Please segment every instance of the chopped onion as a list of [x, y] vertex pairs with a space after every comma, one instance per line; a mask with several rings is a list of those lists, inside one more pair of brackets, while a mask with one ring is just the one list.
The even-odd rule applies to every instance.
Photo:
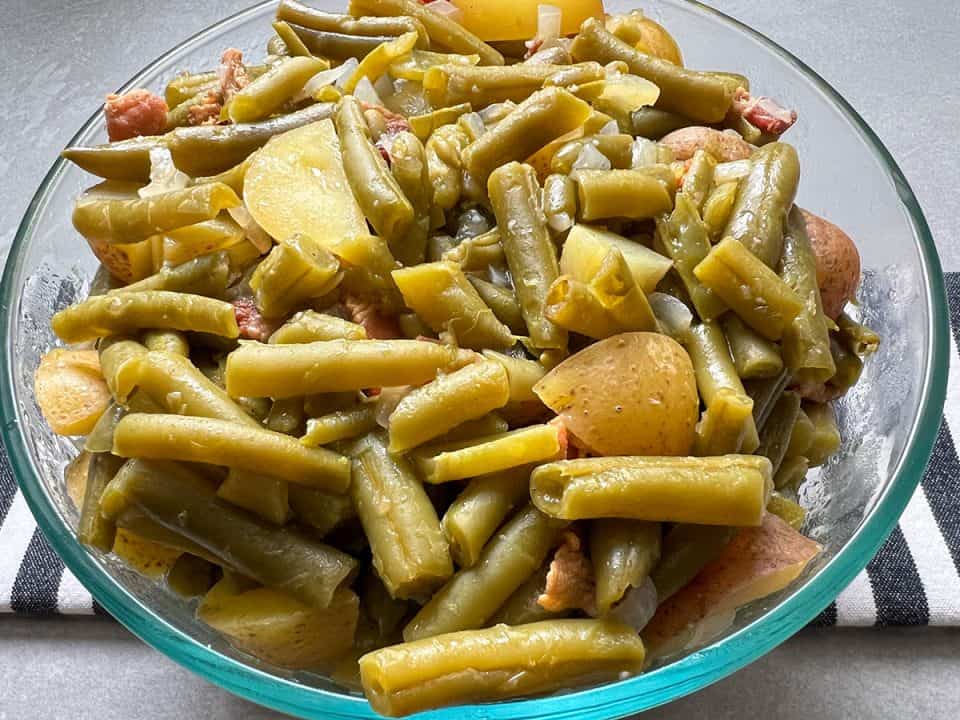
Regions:
[[479, 138], [486, 130], [485, 124], [479, 113], [471, 112], [463, 115], [459, 118], [459, 122], [471, 137], [470, 138], [471, 142]]
[[587, 143], [583, 147], [571, 167], [571, 171], [582, 170], [608, 170], [612, 169], [612, 165], [609, 159], [595, 147], [591, 144]]
[[384, 98], [389, 97], [394, 94], [395, 90], [393, 82], [389, 75], [385, 73], [378, 78], [373, 84], [374, 89], [380, 98]]
[[375, 418], [378, 425], [386, 429], [389, 427], [389, 418], [400, 402], [413, 388], [412, 386], [383, 387], [377, 399], [377, 406]]
[[341, 75], [335, 81], [335, 86], [342, 89], [347, 81], [353, 73], [359, 66], [359, 60], [356, 58], [349, 58], [337, 69], [341, 71]]
[[460, 23], [462, 18], [462, 11], [457, 7], [446, 0], [434, 0], [428, 3], [424, 7], [429, 10], [446, 17], [454, 22]]
[[535, 38], [545, 43], [551, 40], [559, 38], [561, 34], [562, 14], [562, 9], [552, 5], [542, 4], [538, 6], [538, 17], [537, 32]]
[[621, 601], [610, 611], [609, 616], [620, 621], [629, 626], [639, 633], [649, 622], [655, 613], [658, 605], [658, 593], [653, 581], [648, 577], [638, 586], [628, 588]]
[[173, 161], [171, 153], [168, 148], [160, 147], [151, 149], [149, 153], [150, 161], [150, 183], [144, 187], [138, 190], [138, 195], [142, 198], [150, 197], [172, 191], [186, 188], [190, 182], [190, 177], [176, 168]]
[[557, 232], [563, 232], [571, 228], [574, 223], [573, 219], [566, 211], [549, 216], [547, 221], [550, 228]]
[[383, 101], [377, 93], [369, 79], [365, 76], [359, 80], [352, 94], [360, 101], [375, 106], [383, 106]]
[[599, 130], [597, 134], [602, 135], [615, 135], [620, 133], [619, 126], [615, 120], [611, 120], [607, 123]]
[[294, 102], [298, 102], [312, 98], [323, 88], [346, 80], [350, 73], [358, 64], [355, 58], [351, 58], [350, 60], [337, 67], [321, 71], [310, 78], [303, 87], [293, 98]]
[[718, 185], [728, 182], [738, 180], [750, 173], [751, 161], [748, 159], [743, 159], [717, 164], [714, 171], [714, 182]]
[[688, 337], [693, 320], [693, 316], [691, 311], [684, 302], [669, 294], [660, 292], [652, 292], [648, 298], [651, 308], [660, 325], [663, 332], [682, 344]]
[[507, 101], [490, 105], [480, 110], [479, 114], [484, 123], [488, 125], [499, 121], [503, 119], [513, 111], [518, 106], [515, 102], [508, 100]]
[[631, 151], [631, 168], [636, 169], [657, 163], [657, 143], [646, 138], [638, 137], [634, 139]]
[[273, 244], [273, 240], [259, 225], [243, 205], [227, 210], [232, 219], [243, 228], [246, 237], [258, 250], [262, 254], [270, 250]]

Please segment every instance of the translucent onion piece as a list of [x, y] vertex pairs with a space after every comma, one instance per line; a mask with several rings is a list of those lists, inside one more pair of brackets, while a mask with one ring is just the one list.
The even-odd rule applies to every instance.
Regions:
[[562, 12], [561, 8], [551, 5], [542, 4], [538, 6], [538, 21], [536, 38], [546, 43], [547, 42], [559, 38], [561, 34]]
[[150, 148], [149, 156], [150, 160], [150, 183], [137, 191], [141, 198], [159, 195], [167, 192], [185, 189], [190, 183], [190, 177], [175, 167], [170, 150], [163, 147]]
[[648, 577], [638, 586], [629, 588], [622, 599], [608, 615], [632, 627], [639, 633], [649, 622], [655, 613], [658, 605], [658, 596], [656, 588], [652, 580]]
[[601, 128], [598, 133], [600, 135], [615, 135], [620, 133], [619, 126], [615, 120], [611, 120]]
[[749, 158], [717, 164], [714, 173], [714, 181], [717, 186], [727, 182], [739, 180], [749, 174], [751, 167], [751, 162]]
[[339, 83], [345, 81], [359, 63], [355, 58], [351, 58], [348, 61], [337, 67], [319, 72], [307, 81], [302, 89], [294, 96], [293, 100], [297, 102], [311, 98], [323, 88], [337, 83], [339, 88]]
[[673, 296], [666, 293], [655, 292], [650, 294], [648, 298], [651, 308], [659, 323], [663, 332], [682, 344], [686, 341], [689, 334], [693, 319], [692, 313], [685, 303]]
[[655, 164], [657, 163], [657, 143], [651, 140], [640, 137], [636, 137], [633, 143], [631, 151], [631, 167], [635, 169]]
[[383, 106], [383, 102], [370, 81], [368, 77], [362, 77], [354, 90], [353, 95], [359, 100], [370, 105]]
[[273, 244], [273, 240], [254, 219], [244, 206], [239, 206], [227, 210], [233, 220], [243, 228], [246, 237], [259, 251], [262, 254], [270, 250]]
[[579, 170], [610, 170], [612, 167], [610, 160], [595, 147], [591, 144], [587, 143], [582, 148], [577, 158], [571, 166], [571, 172]]
[[458, 8], [445, 0], [434, 0], [425, 5], [425, 8], [444, 16], [457, 23], [461, 22], [462, 16], [462, 11]]

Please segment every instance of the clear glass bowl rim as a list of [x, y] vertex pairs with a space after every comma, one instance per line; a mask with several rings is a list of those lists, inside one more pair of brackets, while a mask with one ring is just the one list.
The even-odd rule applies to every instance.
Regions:
[[[909, 216], [919, 247], [931, 326], [920, 410], [909, 433], [901, 461], [864, 521], [837, 555], [799, 591], [737, 632], [692, 655], [650, 673], [600, 687], [555, 696], [481, 705], [462, 706], [431, 712], [429, 717], [449, 720], [535, 718], [598, 720], [620, 717], [660, 705], [718, 681], [766, 653], [807, 624], [838, 595], [867, 564], [893, 528], [923, 475], [939, 428], [946, 391], [950, 329], [942, 272], [934, 241], [915, 195], [890, 153], [858, 113], [817, 73], [779, 45], [737, 20], [695, 0], [669, 0], [690, 5], [747, 34], [799, 71], [830, 99], [849, 120], [884, 165]], [[272, 675], [215, 652], [155, 615], [98, 566], [61, 520], [36, 475], [17, 422], [12, 362], [11, 314], [19, 307], [17, 280], [24, 257], [23, 250], [48, 193], [67, 163], [59, 157], [43, 180], [16, 232], [0, 283], [0, 334], [7, 344], [0, 356], [0, 406], [3, 414], [2, 435], [15, 476], [41, 529], [67, 566], [108, 612], [144, 641], [190, 670], [238, 695], [280, 711], [304, 717], [341, 718], [378, 718], [364, 699], [306, 686]], [[139, 72], [119, 92], [136, 87], [153, 68], [171, 54], [201, 42], [276, 2], [267, 0], [224, 19], [179, 44]], [[77, 131], [71, 145], [101, 119], [98, 111]]]

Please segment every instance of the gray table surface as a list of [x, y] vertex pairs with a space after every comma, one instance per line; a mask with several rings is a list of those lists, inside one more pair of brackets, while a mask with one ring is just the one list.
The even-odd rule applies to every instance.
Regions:
[[[836, 87], [867, 120], [897, 159], [917, 194], [936, 239], [945, 270], [960, 271], [958, 146], [960, 142], [960, 85], [956, 65], [960, 43], [960, 6], [940, 0], [848, 0], [810, 0], [801, 3], [713, 0], [720, 9], [760, 30], [799, 56]], [[144, 0], [0, 0], [0, 103], [6, 118], [0, 173], [0, 257], [4, 256], [25, 208], [53, 158], [108, 91], [181, 39], [249, 3], [245, 0], [167, 0], [161, 3]], [[828, 629], [804, 631], [752, 666], [698, 694], [647, 714], [655, 718], [775, 716], [783, 720], [815, 718], [955, 718], [960, 674], [960, 629]], [[0, 617], [0, 720], [55, 718], [160, 718], [255, 719], [280, 717], [217, 689], [167, 660], [112, 622], [100, 618], [35, 620]]]

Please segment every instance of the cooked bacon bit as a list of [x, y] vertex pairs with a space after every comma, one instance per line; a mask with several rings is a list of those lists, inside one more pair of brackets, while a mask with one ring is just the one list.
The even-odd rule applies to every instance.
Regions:
[[797, 120], [797, 112], [782, 107], [772, 98], [763, 96], [754, 98], [744, 88], [738, 88], [733, 104], [733, 110], [739, 114], [746, 120], [763, 132], [779, 136], [792, 126]]
[[363, 326], [369, 339], [391, 339], [402, 338], [403, 336], [396, 318], [392, 316], [384, 315], [375, 304], [367, 300], [348, 295], [341, 300], [350, 313], [352, 321]]
[[387, 137], [386, 134], [374, 144], [377, 150], [378, 150], [381, 156], [387, 164], [388, 168], [392, 166], [392, 161], [389, 150], [383, 142], [382, 143], [383, 138]]
[[251, 297], [243, 296], [232, 301], [233, 306], [241, 337], [265, 342], [272, 333], [275, 328], [263, 318]]
[[220, 87], [221, 100], [225, 104], [238, 92], [249, 84], [250, 79], [243, 61], [242, 51], [234, 48], [229, 48], [222, 53], [220, 64], [217, 70]]
[[843, 394], [843, 389], [828, 383], [805, 382], [789, 388], [805, 399], [820, 403], [825, 403], [833, 400], [839, 397]]
[[393, 112], [382, 106], [361, 102], [361, 106], [363, 110], [374, 110], [380, 113], [384, 118], [386, 125], [386, 132], [389, 134], [394, 134], [405, 131], [410, 131], [411, 127], [407, 118], [400, 114]]
[[527, 51], [524, 57], [524, 60], [530, 59], [537, 52], [544, 43], [544, 39], [537, 37], [524, 43]]
[[589, 457], [589, 451], [585, 444], [572, 433], [567, 427], [563, 418], [558, 415], [547, 423], [558, 428], [558, 440], [560, 447], [560, 455], [566, 459], [575, 459]]
[[222, 107], [219, 101], [216, 93], [210, 92], [203, 102], [190, 107], [188, 113], [188, 124], [193, 126], [207, 124], [214, 124], [219, 121]]
[[105, 117], [109, 140], [114, 141], [124, 140], [139, 136], [161, 134], [166, 128], [168, 107], [164, 99], [147, 90], [137, 88], [122, 95], [112, 94], [108, 95], [104, 107]]
[[561, 544], [555, 552], [547, 575], [544, 593], [540, 595], [537, 601], [540, 606], [551, 612], [558, 612], [569, 609], [580, 609], [593, 616], [597, 614], [594, 579], [592, 565], [582, 550], [582, 541], [575, 531], [564, 530], [561, 536]]

